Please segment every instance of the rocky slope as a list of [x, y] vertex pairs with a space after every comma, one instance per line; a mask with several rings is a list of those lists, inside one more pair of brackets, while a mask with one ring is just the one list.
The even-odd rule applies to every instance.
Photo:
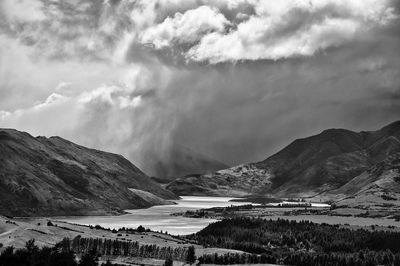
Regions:
[[172, 199], [177, 197], [149, 179], [145, 174], [122, 156], [83, 147], [59, 137], [33, 137], [27, 133], [11, 129], [0, 129], [0, 214], [16, 216], [29, 216], [111, 214], [120, 213], [125, 209], [149, 207], [155, 204], [166, 203], [165, 199]]
[[376, 131], [364, 132], [355, 132], [343, 129], [328, 129], [317, 135], [306, 138], [296, 140], [280, 151], [267, 159], [257, 163], [252, 163], [219, 171], [209, 175], [189, 176], [180, 178], [169, 184], [167, 188], [182, 195], [204, 195], [239, 196], [254, 194], [268, 194], [280, 197], [311, 197], [329, 191], [337, 189], [361, 174], [371, 167], [393, 154], [400, 152], [400, 120]]
[[270, 185], [270, 174], [267, 170], [258, 168], [253, 164], [245, 164], [208, 174], [202, 175], [188, 175], [177, 179], [169, 184], [167, 188], [179, 195], [213, 196], [230, 196], [239, 197], [251, 194], [260, 194], [264, 189]]
[[397, 208], [398, 212], [400, 209], [400, 152], [389, 156], [384, 160], [371, 167], [339, 188], [319, 195], [322, 199], [326, 198], [332, 200], [337, 208], [343, 207], [361, 209], [367, 206], [370, 209], [389, 209], [393, 211]]

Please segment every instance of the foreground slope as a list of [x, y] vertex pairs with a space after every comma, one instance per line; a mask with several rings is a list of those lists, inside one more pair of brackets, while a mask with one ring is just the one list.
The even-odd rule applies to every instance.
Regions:
[[364, 132], [355, 132], [343, 129], [328, 129], [317, 135], [306, 138], [296, 140], [277, 153], [263, 161], [256, 163], [250, 163], [219, 171], [209, 175], [189, 176], [181, 178], [169, 184], [168, 188], [183, 195], [204, 195], [239, 196], [254, 194], [270, 194], [281, 197], [311, 197], [341, 187], [374, 165], [384, 160], [389, 156], [400, 151], [400, 120], [376, 131]]
[[[166, 203], [165, 199], [171, 199], [176, 197], [174, 194], [162, 188], [122, 156], [83, 147], [59, 137], [33, 137], [27, 133], [11, 129], [0, 129], [0, 213], [4, 215], [25, 216], [103, 214], [120, 213], [125, 209], [149, 207], [155, 204]], [[137, 190], [150, 192], [144, 198], [142, 193], [136, 193]]]

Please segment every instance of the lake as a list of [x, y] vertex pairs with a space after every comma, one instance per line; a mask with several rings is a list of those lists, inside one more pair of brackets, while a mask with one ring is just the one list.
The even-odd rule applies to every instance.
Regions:
[[[99, 225], [106, 228], [117, 229], [123, 227], [137, 228], [140, 225], [155, 231], [162, 231], [177, 235], [182, 235], [194, 233], [199, 231], [211, 223], [217, 221], [214, 219], [196, 218], [192, 218], [177, 216], [170, 216], [171, 213], [184, 212], [190, 210], [196, 210], [204, 208], [233, 206], [251, 204], [247, 202], [228, 202], [235, 198], [221, 197], [208, 197], [182, 196], [180, 200], [176, 200], [176, 205], [164, 205], [156, 206], [146, 209], [127, 210], [128, 214], [117, 216], [90, 216], [68, 217], [59, 218], [58, 220], [79, 224], [90, 225]], [[266, 218], [276, 219], [280, 218], [292, 220], [308, 220], [317, 223], [340, 224], [361, 225], [367, 226], [374, 225], [388, 226], [392, 225], [400, 227], [400, 223], [393, 220], [356, 217], [345, 217], [321, 215], [309, 215], [289, 216], [277, 215]], [[277, 211], [277, 208], [271, 208], [271, 211]], [[281, 208], [282, 212], [288, 209]], [[314, 207], [327, 207], [322, 205]]]
[[233, 205], [240, 205], [251, 204], [247, 202], [228, 202], [235, 198], [221, 197], [207, 197], [185, 196], [181, 196], [181, 199], [175, 201], [176, 205], [164, 205], [156, 206], [146, 209], [127, 210], [128, 214], [117, 216], [90, 216], [68, 217], [59, 218], [58, 220], [79, 224], [90, 225], [99, 225], [106, 228], [117, 229], [123, 227], [137, 228], [140, 225], [155, 231], [162, 231], [177, 235], [191, 234], [199, 231], [211, 223], [217, 221], [213, 219], [207, 219], [191, 218], [176, 216], [170, 216], [170, 214], [178, 212], [184, 212], [190, 210], [196, 210], [204, 208], [219, 207], [225, 207]]

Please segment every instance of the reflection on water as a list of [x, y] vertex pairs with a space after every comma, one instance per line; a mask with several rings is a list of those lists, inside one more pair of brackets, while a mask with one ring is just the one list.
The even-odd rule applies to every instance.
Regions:
[[156, 231], [167, 231], [168, 233], [180, 235], [189, 234], [197, 232], [216, 220], [212, 219], [203, 219], [174, 216], [170, 216], [171, 213], [182, 212], [189, 210], [197, 210], [202, 208], [223, 207], [234, 205], [239, 205], [250, 204], [243, 202], [230, 202], [228, 201], [234, 198], [220, 197], [206, 197], [182, 196], [180, 200], [174, 201], [178, 204], [172, 205], [166, 205], [156, 206], [146, 209], [127, 210], [129, 214], [118, 216], [92, 216], [70, 217], [59, 219], [58, 220], [87, 225], [99, 225], [106, 228], [117, 229], [123, 227], [135, 228], [141, 225]]

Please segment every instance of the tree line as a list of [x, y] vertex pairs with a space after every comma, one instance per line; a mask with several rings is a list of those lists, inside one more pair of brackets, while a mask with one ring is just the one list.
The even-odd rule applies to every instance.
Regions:
[[[317, 224], [307, 221], [298, 222], [280, 219], [276, 220], [268, 220], [256, 218], [238, 217], [219, 221], [210, 225], [199, 232], [188, 237], [207, 247], [216, 247], [240, 250], [250, 253], [260, 255], [256, 257], [251, 257], [255, 263], [261, 263], [261, 255], [271, 263], [294, 265], [375, 265], [381, 264], [386, 265], [400, 265], [400, 232], [370, 231], [362, 229], [353, 230], [336, 225]], [[243, 263], [244, 257], [231, 254], [222, 256], [204, 256], [201, 260], [217, 264], [226, 264]]]
[[113, 239], [91, 238], [83, 238], [78, 236], [73, 239], [64, 239], [65, 245], [69, 245], [73, 251], [80, 254], [87, 253], [92, 250], [94, 250], [100, 255], [107, 255], [124, 256], [137, 257], [161, 259], [165, 259], [169, 258], [180, 261], [185, 261], [187, 255], [188, 249], [183, 247], [178, 247], [174, 248], [170, 247], [161, 247], [154, 244], [152, 245], [141, 245], [136, 241], [122, 241]]
[[217, 264], [221, 265], [242, 264], [275, 264], [278, 262], [274, 256], [268, 255], [264, 253], [260, 255], [256, 254], [242, 253], [241, 254], [237, 253], [226, 253], [220, 255], [216, 253], [214, 254], [206, 254], [198, 258], [198, 264]]
[[[15, 249], [12, 247], [7, 247], [0, 255], [0, 266], [69, 266], [98, 266], [98, 257], [105, 255], [124, 256], [160, 259], [165, 260], [166, 264], [170, 263], [174, 260], [185, 261], [189, 263], [194, 263], [196, 259], [195, 255], [195, 251], [193, 246], [186, 248], [179, 247], [175, 248], [167, 247], [160, 247], [156, 245], [141, 245], [137, 242], [120, 241], [116, 240], [75, 237], [73, 240], [65, 238], [53, 247], [44, 247], [40, 248], [36, 246], [33, 239], [28, 241], [23, 249]], [[104, 266], [113, 265], [118, 266], [118, 264], [114, 264], [108, 261], [107, 263], [103, 263]], [[80, 254], [80, 260], [77, 261], [76, 254]]]
[[77, 262], [75, 254], [72, 250], [63, 248], [62, 245], [58, 244], [53, 247], [44, 247], [40, 248], [36, 246], [34, 240], [30, 240], [26, 242], [24, 249], [15, 249], [12, 247], [6, 247], [0, 255], [0, 266], [55, 266], [53, 265], [62, 266], [91, 266], [81, 261]]
[[261, 254], [262, 255], [243, 253], [242, 254], [236, 253], [228, 253], [220, 255], [216, 254], [207, 254], [198, 258], [198, 264], [205, 264], [230, 265], [235, 264], [278, 264], [304, 266], [323, 266], [327, 265], [334, 266], [364, 266], [387, 265], [391, 265], [395, 266], [400, 265], [400, 258], [399, 253], [394, 254], [389, 251], [362, 251], [355, 253], [319, 253], [307, 252], [301, 251], [303, 252], [286, 253], [282, 258], [277, 258], [276, 254], [269, 255], [265, 253]]

